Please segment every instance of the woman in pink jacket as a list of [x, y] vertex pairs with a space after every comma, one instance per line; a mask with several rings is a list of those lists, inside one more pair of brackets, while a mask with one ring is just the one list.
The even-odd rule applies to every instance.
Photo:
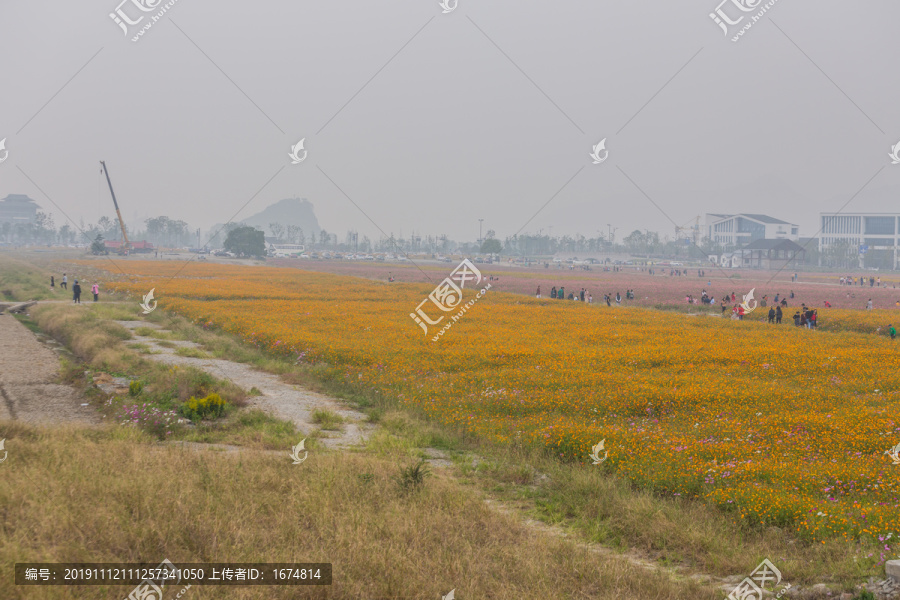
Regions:
[[99, 287], [97, 283], [92, 284], [91, 292], [93, 293], [94, 302], [98, 302], [99, 291]]

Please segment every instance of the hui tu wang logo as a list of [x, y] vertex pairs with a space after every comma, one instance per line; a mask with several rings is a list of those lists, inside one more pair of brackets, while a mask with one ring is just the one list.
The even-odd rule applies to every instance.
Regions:
[[[894, 465], [900, 465], [900, 444], [897, 444], [896, 446], [885, 452], [891, 459]], [[0, 442], [0, 449], [2, 449], [2, 442]]]
[[[178, 0], [168, 0], [164, 5], [162, 0], [122, 0], [113, 12], [108, 15], [122, 30], [126, 37], [134, 33], [131, 42], [137, 42], [156, 23], [160, 20], [163, 16]], [[140, 26], [138, 30], [131, 29]], [[148, 16], [149, 20], [145, 21]]]
[[593, 160], [593, 164], [600, 164], [607, 160], [609, 153], [605, 146], [606, 142], [606, 138], [605, 138], [593, 147], [593, 152], [589, 155]]
[[[589, 456], [592, 460], [592, 464], [595, 465], [601, 464], [603, 462], [608, 459], [608, 451], [605, 450], [605, 439], [592, 447], [592, 452]], [[604, 456], [601, 458], [599, 454], [602, 450], [604, 452]]]
[[[460, 307], [463, 297], [463, 290], [467, 282], [473, 282], [476, 286], [482, 281], [482, 274], [468, 259], [464, 259], [457, 268], [434, 289], [429, 296], [418, 305], [415, 313], [410, 313], [410, 317], [422, 328], [425, 334], [429, 335], [428, 325], [438, 325], [448, 316], [450, 317], [448, 321], [431, 339], [434, 343], [475, 304], [491, 287], [490, 283], [479, 291], [476, 296]], [[427, 315], [422, 307], [428, 300], [443, 313], [448, 313], [459, 309], [457, 313], [453, 315], [442, 315], [434, 320]]]
[[[289, 156], [292, 160], [292, 164], [298, 164], [304, 161], [307, 157], [308, 153], [304, 148], [305, 138], [302, 138], [296, 145], [292, 146]], [[302, 156], [299, 154], [302, 150]]]
[[8, 158], [9, 154], [5, 147], [6, 139], [8, 138], [3, 138], [5, 139], [0, 140], [0, 163], [4, 162]]
[[7, 459], [8, 451], [5, 451], [4, 444], [5, 446], [5, 439], [1, 439], [3, 440], [0, 440], [0, 451], [3, 451], [3, 456], [4, 457], [0, 458], [0, 463], [4, 462]]
[[[730, 41], [735, 42], [740, 40], [744, 33], [760, 20], [763, 16], [778, 0], [770, 0], [763, 5], [763, 0], [723, 0], [709, 16], [723, 31], [726, 36], [735, 33]], [[744, 23], [737, 31], [731, 28], [740, 25]], [[728, 10], [724, 8], [727, 4], [732, 6]], [[747, 13], [757, 12], [751, 16]], [[745, 22], [745, 18], [749, 16], [749, 20]]]
[[[292, 447], [292, 453], [290, 453], [290, 457], [294, 460], [292, 464], [300, 464], [305, 461], [308, 457], [308, 451], [305, 450], [305, 438], [297, 445]], [[300, 452], [304, 452], [304, 456], [300, 459], [299, 455]]]
[[[900, 164], [900, 141], [894, 147], [893, 145], [892, 150], [889, 156], [892, 160], [892, 164], [897, 165], [895, 164]], [[0, 149], [2, 149], [2, 142], [0, 142]], [[3, 159], [0, 159], [1, 163]]]
[[[752, 312], [757, 308], [758, 304], [754, 299], [754, 295], [755, 287], [748, 294], [743, 296], [743, 301], [740, 306], [744, 309], [745, 314], [748, 314]], [[752, 307], [750, 304], [751, 300], [753, 303]]]
[[440, 0], [439, 4], [443, 10], [443, 14], [447, 14], [453, 12], [458, 6], [458, 0]]
[[[765, 594], [764, 590], [770, 582], [773, 587], [779, 585], [782, 579], [782, 574], [768, 559], [764, 559], [750, 575], [734, 588], [727, 598], [727, 600], [762, 600]], [[776, 599], [781, 598], [786, 591], [791, 588], [791, 584], [787, 583], [775, 596]]]
[[[155, 288], [153, 288], [147, 295], [143, 296], [143, 301], [140, 305], [143, 310], [143, 314], [149, 314], [155, 310], [157, 306], [157, 303], [154, 299], [154, 294]], [[149, 305], [152, 300], [152, 306]]]

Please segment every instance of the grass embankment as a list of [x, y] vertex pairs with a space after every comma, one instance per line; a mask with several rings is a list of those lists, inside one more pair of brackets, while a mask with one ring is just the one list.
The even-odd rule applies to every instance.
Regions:
[[330, 587], [191, 587], [189, 596], [198, 599], [347, 599], [372, 598], [435, 599], [455, 588], [457, 599], [592, 598], [606, 600], [640, 598], [711, 600], [718, 597], [689, 583], [673, 583], [667, 578], [579, 548], [566, 541], [542, 538], [513, 519], [494, 512], [461, 485], [437, 475], [421, 486], [400, 486], [397, 455], [312, 454], [302, 465], [293, 465], [287, 456], [251, 451], [240, 453], [200, 452], [156, 445], [155, 440], [133, 429], [76, 430], [66, 429], [41, 430], [9, 423], [0, 425], [10, 455], [0, 479], [3, 535], [0, 539], [0, 597], [11, 600], [104, 599], [126, 596], [132, 586], [15, 587], [12, 575], [13, 564], [22, 560], [80, 562], [213, 562], [332, 562], [335, 582]]

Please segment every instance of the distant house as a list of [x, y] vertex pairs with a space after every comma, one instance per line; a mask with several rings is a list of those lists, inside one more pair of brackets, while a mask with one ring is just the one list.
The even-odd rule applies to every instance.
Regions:
[[11, 194], [0, 201], [0, 224], [9, 223], [14, 225], [19, 224], [30, 224], [35, 222], [37, 212], [40, 207], [32, 199], [25, 195]]
[[795, 241], [799, 239], [799, 226], [767, 215], [746, 213], [737, 215], [719, 214], [706, 214], [707, 236], [712, 243], [729, 246], [742, 246], [763, 239], [786, 239]]
[[805, 263], [806, 255], [805, 249], [794, 241], [773, 239], [762, 239], [751, 243], [734, 253], [740, 257], [740, 266], [744, 268], [750, 268], [768, 270], [776, 270], [789, 267], [795, 267]]
[[739, 253], [726, 253], [721, 255], [718, 259], [717, 263], [720, 267], [725, 268], [739, 268], [741, 265], [741, 257]]

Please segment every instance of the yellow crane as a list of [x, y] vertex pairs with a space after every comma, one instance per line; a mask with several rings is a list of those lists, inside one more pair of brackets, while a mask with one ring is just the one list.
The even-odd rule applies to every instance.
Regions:
[[102, 168], [107, 180], [114, 204], [116, 212], [120, 225], [123, 237], [123, 245], [118, 254], [127, 254], [131, 249], [131, 245], [128, 239], [125, 227], [111, 182], [106, 165], [104, 161], [100, 161]]

